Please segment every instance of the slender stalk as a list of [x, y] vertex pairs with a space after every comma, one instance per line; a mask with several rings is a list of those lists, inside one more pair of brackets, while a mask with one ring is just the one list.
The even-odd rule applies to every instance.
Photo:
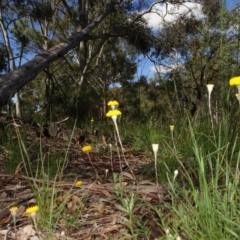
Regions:
[[211, 104], [211, 95], [214, 85], [212, 84], [207, 84], [208, 94], [208, 106], [210, 118], [212, 131], [213, 132], [213, 136], [216, 143], [216, 138], [214, 129], [214, 125], [212, 113]]
[[112, 118], [114, 123], [118, 139], [122, 152], [123, 158], [132, 175], [132, 176], [136, 181], [136, 178], [126, 158], [124, 152], [122, 143], [119, 132], [118, 127], [116, 120], [116, 118]]
[[118, 142], [116, 131], [114, 131], [114, 137], [116, 144], [117, 151], [119, 162], [120, 171], [122, 174], [122, 163], [120, 154], [118, 145], [117, 141]]
[[158, 177], [157, 164], [157, 153], [154, 152], [154, 157], [155, 167], [155, 171], [156, 185], [158, 186], [159, 185], [158, 181]]
[[95, 172], [96, 178], [98, 178], [98, 173], [95, 167], [92, 162], [89, 152], [86, 152], [90, 162]]

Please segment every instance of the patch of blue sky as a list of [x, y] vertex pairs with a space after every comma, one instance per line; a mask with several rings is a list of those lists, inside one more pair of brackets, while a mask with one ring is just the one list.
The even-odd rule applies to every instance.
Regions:
[[[199, 2], [202, 2], [199, 0], [194, 1], [196, 2], [190, 2], [186, 1], [183, 5], [176, 4], [172, 4], [168, 3], [167, 5], [162, 3], [156, 5], [153, 9], [153, 13], [150, 13], [145, 16], [148, 22], [150, 27], [154, 30], [159, 29], [164, 22], [170, 22], [170, 23], [174, 21], [178, 18], [180, 14], [189, 14], [187, 15], [193, 14], [196, 18], [200, 18], [204, 17], [204, 16], [201, 10], [202, 6]], [[145, 56], [140, 56], [139, 61], [138, 68], [136, 76], [136, 81], [142, 75], [146, 76], [148, 79], [154, 77], [154, 75], [157, 71], [164, 74], [166, 71], [171, 70], [171, 67], [177, 66], [173, 64], [170, 68], [166, 68], [166, 66], [161, 66], [157, 69], [153, 62], [149, 60], [149, 58]], [[240, 0], [223, 0], [223, 4], [225, 4], [227, 9], [233, 9], [239, 5], [240, 7]], [[151, 0], [150, 3], [155, 1]]]

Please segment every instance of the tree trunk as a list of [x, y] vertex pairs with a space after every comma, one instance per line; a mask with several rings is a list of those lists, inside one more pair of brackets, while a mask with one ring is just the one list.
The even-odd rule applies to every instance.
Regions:
[[17, 69], [5, 75], [0, 78], [0, 107], [8, 103], [9, 98], [13, 97], [15, 93], [24, 87], [28, 83], [32, 80], [44, 69], [49, 66], [49, 64], [63, 56], [70, 50], [77, 46], [80, 41], [86, 40], [90, 32], [96, 27], [106, 18], [113, 8], [113, 4], [108, 2], [106, 5], [105, 11], [97, 18], [90, 24], [80, 32], [76, 33], [69, 39], [38, 55], [28, 62], [23, 65]]
[[46, 103], [45, 118], [46, 120], [50, 120], [51, 116], [51, 97], [52, 99], [51, 94], [51, 80], [48, 75], [49, 74], [46, 74], [45, 85], [45, 105]]
[[[52, 102], [51, 89], [51, 79], [50, 66], [44, 70], [46, 71], [45, 78], [45, 106], [46, 104], [45, 116], [46, 120], [50, 120], [51, 116], [51, 106]], [[42, 33], [44, 37], [44, 41], [43, 46], [44, 51], [46, 51], [49, 49], [49, 45], [48, 40], [49, 42], [48, 29], [49, 23], [48, 19], [45, 19], [43, 27], [40, 29], [42, 29]]]
[[[2, 11], [1, 9], [0, 11], [0, 25], [3, 35], [3, 36], [5, 43], [8, 56], [8, 60], [10, 64], [9, 70], [12, 71], [14, 71], [16, 68], [13, 52], [9, 38], [8, 32], [6, 26], [5, 28], [4, 21]], [[16, 116], [20, 118], [21, 116], [20, 100], [20, 96], [19, 92], [16, 92], [15, 95], [15, 99], [16, 105], [15, 103]]]

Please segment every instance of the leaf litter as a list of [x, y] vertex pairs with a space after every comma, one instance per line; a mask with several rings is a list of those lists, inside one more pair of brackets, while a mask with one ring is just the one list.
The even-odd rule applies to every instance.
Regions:
[[[68, 153], [65, 152], [67, 144], [58, 136], [54, 138], [42, 138], [42, 146], [43, 156], [50, 152], [58, 157], [63, 157], [67, 154], [67, 163], [61, 176], [57, 179], [48, 180], [49, 200], [53, 196], [55, 208], [64, 204], [63, 215], [56, 224], [54, 223], [51, 230], [51, 238], [48, 238], [49, 234], [45, 229], [35, 229], [32, 223], [24, 213], [26, 207], [36, 204], [35, 196], [36, 192], [41, 196], [46, 189], [44, 189], [42, 178], [27, 175], [20, 166], [14, 174], [6, 174], [3, 166], [0, 171], [0, 239], [29, 239], [33, 240], [48, 239], [131, 239], [126, 221], [128, 214], [117, 207], [121, 204], [121, 199], [128, 199], [133, 192], [137, 197], [134, 209], [134, 214], [139, 220], [149, 230], [149, 238], [143, 235], [139, 235], [137, 239], [157, 239], [165, 235], [164, 231], [161, 227], [161, 223], [150, 206], [160, 207], [163, 201], [169, 201], [168, 191], [168, 187], [162, 185], [156, 186], [154, 176], [145, 175], [141, 174], [141, 168], [149, 163], [149, 156], [141, 152], [134, 152], [126, 145], [124, 146], [126, 159], [131, 166], [138, 181], [136, 182], [127, 168], [123, 167], [123, 172], [120, 174], [120, 163], [116, 148], [114, 151], [112, 160], [113, 164], [113, 170], [107, 148], [105, 145], [100, 146], [100, 150], [90, 152], [90, 156], [94, 165], [98, 172], [98, 178], [95, 177], [94, 171], [89, 161], [88, 156], [80, 151], [82, 144], [78, 142], [79, 136], [73, 136]], [[39, 144], [39, 138], [34, 137], [34, 131], [28, 131], [27, 142], [29, 149], [29, 155], [31, 159], [31, 163], [37, 167], [39, 159], [37, 155]], [[11, 206], [18, 206], [17, 224], [16, 222], [17, 232], [14, 232], [13, 220], [9, 208]], [[112, 171], [121, 175], [121, 181], [117, 181], [113, 184], [113, 176]], [[76, 179], [80, 179], [83, 183], [79, 186], [74, 185]], [[74, 218], [74, 226], [69, 226], [68, 219]], [[0, 159], [5, 159], [12, 154], [9, 150], [7, 156], [3, 155]], [[2, 160], [0, 166], [4, 165]], [[94, 142], [92, 142], [93, 148], [94, 150]], [[46, 175], [47, 179], [51, 177]]]

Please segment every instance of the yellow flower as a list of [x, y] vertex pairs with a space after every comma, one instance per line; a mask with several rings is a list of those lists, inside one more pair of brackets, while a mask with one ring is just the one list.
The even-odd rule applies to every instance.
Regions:
[[171, 131], [173, 131], [175, 126], [173, 125], [171, 125], [169, 126]]
[[36, 206], [29, 207], [26, 209], [25, 214], [29, 215], [29, 217], [30, 215], [34, 223], [35, 228], [37, 231], [37, 226], [36, 217], [37, 213], [39, 210], [39, 209], [38, 205], [34, 205]]
[[120, 111], [116, 109], [114, 110], [109, 110], [107, 114], [106, 113], [106, 117], [108, 117], [117, 116], [122, 114], [121, 111]]
[[19, 207], [14, 206], [9, 209], [13, 218], [15, 218], [17, 214], [18, 208]]
[[109, 101], [107, 105], [110, 106], [116, 106], [120, 104], [115, 100], [110, 100], [112, 101]]
[[80, 180], [76, 182], [75, 185], [75, 186], [79, 186], [82, 185], [83, 182]]
[[94, 120], [95, 119], [91, 118], [91, 122], [94, 122]]
[[236, 85], [240, 85], [240, 76], [236, 77], [234, 77], [230, 79], [229, 84], [231, 86]]
[[17, 231], [16, 226], [16, 220], [18, 208], [17, 206], [14, 206], [8, 209], [10, 210], [13, 220], [14, 224], [14, 228], [15, 232]]
[[92, 150], [92, 147], [89, 145], [85, 146], [82, 148], [82, 150], [85, 154], [86, 153]]
[[13, 213], [17, 212], [18, 208], [19, 207], [14, 206], [9, 209], [11, 213]]
[[36, 205], [35, 206], [29, 207], [26, 209], [25, 213], [28, 214], [32, 214], [30, 215], [34, 214], [39, 211], [39, 207]]

